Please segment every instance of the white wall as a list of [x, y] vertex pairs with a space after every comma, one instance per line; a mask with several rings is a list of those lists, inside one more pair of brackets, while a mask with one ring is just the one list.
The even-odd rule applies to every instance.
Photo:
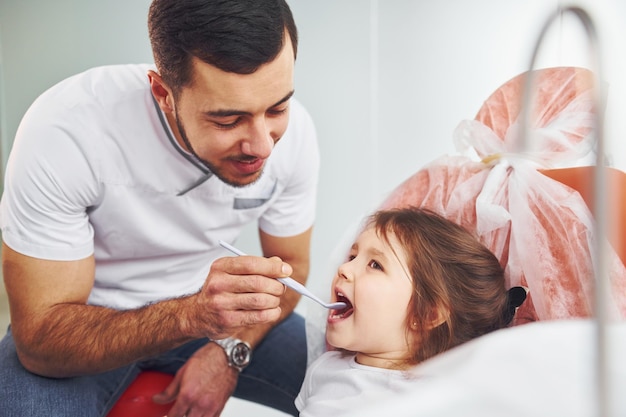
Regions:
[[[322, 159], [317, 223], [314, 231], [310, 287], [324, 298], [336, 261], [335, 256], [360, 218], [374, 208], [394, 187], [425, 164], [446, 153], [453, 153], [452, 132], [460, 120], [473, 118], [483, 101], [501, 84], [527, 69], [532, 49], [545, 19], [560, 3], [583, 5], [595, 19], [602, 44], [604, 76], [609, 83], [606, 133], [615, 166], [626, 171], [626, 118], [621, 117], [626, 106], [626, 48], [622, 47], [626, 34], [626, 2], [619, 0], [582, 0], [565, 3], [557, 0], [369, 0], [289, 0], [299, 27], [301, 39], [297, 63], [296, 96], [307, 106], [317, 123]], [[149, 0], [56, 0], [0, 0], [0, 135], [5, 159], [18, 122], [31, 101], [48, 86], [71, 74], [94, 65], [129, 62], [143, 62], [151, 60], [145, 24]], [[585, 42], [576, 20], [564, 19], [556, 23], [540, 57], [539, 66], [575, 65], [590, 66]], [[259, 253], [254, 228], [246, 231], [240, 246], [249, 253]], [[319, 310], [307, 300], [302, 301], [299, 311]], [[230, 415], [245, 414], [240, 408], [233, 408]]]

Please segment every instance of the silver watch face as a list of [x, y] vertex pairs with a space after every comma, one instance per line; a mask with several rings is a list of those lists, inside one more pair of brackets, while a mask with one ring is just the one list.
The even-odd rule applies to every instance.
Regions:
[[231, 358], [234, 365], [240, 367], [244, 367], [248, 365], [250, 361], [251, 353], [249, 348], [246, 344], [242, 343], [237, 343], [233, 348], [231, 354]]

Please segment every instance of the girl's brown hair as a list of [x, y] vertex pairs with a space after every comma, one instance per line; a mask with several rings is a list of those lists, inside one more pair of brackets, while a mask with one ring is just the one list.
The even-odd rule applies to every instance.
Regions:
[[508, 295], [505, 285], [504, 272], [497, 258], [467, 230], [453, 222], [429, 210], [410, 207], [380, 211], [371, 216], [368, 223], [388, 243], [392, 234], [405, 250], [408, 272], [413, 282], [413, 292], [407, 314], [407, 332], [414, 332], [414, 337], [406, 339], [414, 341], [414, 346], [410, 346], [412, 354], [408, 359], [408, 364], [416, 364], [433, 356], [472, 339], [508, 325], [512, 317]]

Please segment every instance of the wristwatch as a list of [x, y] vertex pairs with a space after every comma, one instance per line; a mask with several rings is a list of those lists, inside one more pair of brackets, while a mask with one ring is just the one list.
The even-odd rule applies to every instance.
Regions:
[[223, 348], [228, 360], [230, 366], [241, 372], [250, 363], [252, 350], [249, 344], [241, 340], [234, 338], [225, 338], [227, 339], [211, 340]]

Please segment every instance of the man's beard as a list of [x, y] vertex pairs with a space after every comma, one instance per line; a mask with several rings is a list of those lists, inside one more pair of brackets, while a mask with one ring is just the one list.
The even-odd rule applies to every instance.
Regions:
[[[234, 187], [245, 187], [254, 184], [261, 176], [262, 172], [261, 171], [253, 181], [244, 183], [234, 181], [226, 178], [220, 170], [208, 161], [200, 157], [193, 148], [186, 133], [182, 122], [176, 113], [173, 115], [180, 135], [185, 145], [191, 154], [211, 172], [223, 182]], [[238, 160], [254, 159], [253, 157], [249, 157], [243, 154]]]

